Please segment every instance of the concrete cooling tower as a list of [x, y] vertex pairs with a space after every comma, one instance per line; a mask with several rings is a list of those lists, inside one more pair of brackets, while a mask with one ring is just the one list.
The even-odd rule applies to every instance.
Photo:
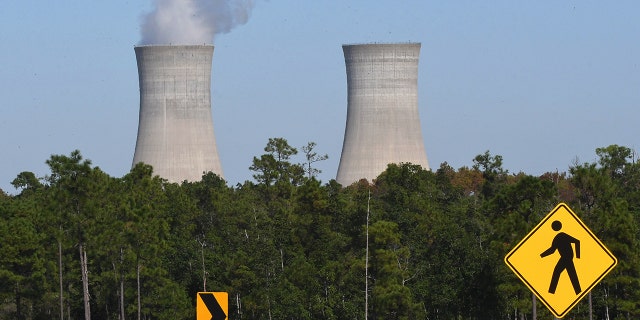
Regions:
[[140, 100], [139, 125], [133, 165], [142, 162], [153, 166], [155, 173], [171, 182], [200, 181], [203, 173], [210, 171], [219, 175], [223, 175], [215, 141], [210, 96], [212, 59], [214, 47], [210, 45], [146, 45], [135, 47], [139, 78]]
[[343, 146], [336, 181], [345, 186], [364, 179], [371, 181], [386, 169], [387, 165], [393, 163], [411, 163], [419, 165], [428, 170], [429, 168], [421, 131], [418, 108], [418, 89], [417, 84], [420, 43], [404, 43], [400, 44], [375, 44], [343, 45], [347, 78], [347, 118]]

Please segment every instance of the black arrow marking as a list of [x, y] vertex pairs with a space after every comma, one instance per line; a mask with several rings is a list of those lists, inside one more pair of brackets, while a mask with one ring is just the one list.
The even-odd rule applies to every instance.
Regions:
[[219, 304], [215, 297], [212, 293], [199, 293], [202, 300], [211, 314], [212, 316], [211, 320], [223, 320], [227, 319], [227, 316], [222, 308]]

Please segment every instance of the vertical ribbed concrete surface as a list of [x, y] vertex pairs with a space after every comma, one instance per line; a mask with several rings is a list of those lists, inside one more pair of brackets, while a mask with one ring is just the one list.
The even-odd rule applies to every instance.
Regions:
[[403, 44], [377, 44], [343, 45], [347, 78], [347, 120], [341, 157], [336, 179], [341, 185], [349, 185], [364, 178], [370, 182], [386, 169], [387, 165], [393, 163], [413, 163], [429, 170], [420, 124], [418, 108], [418, 89], [417, 84], [420, 43], [405, 43]]
[[139, 126], [133, 164], [141, 162], [154, 166], [154, 173], [172, 182], [199, 181], [204, 172], [211, 171], [221, 176], [223, 175], [216, 144], [211, 109], [211, 99], [210, 95], [213, 46], [207, 45], [181, 46], [163, 45], [135, 46], [139, 78], [140, 99]]

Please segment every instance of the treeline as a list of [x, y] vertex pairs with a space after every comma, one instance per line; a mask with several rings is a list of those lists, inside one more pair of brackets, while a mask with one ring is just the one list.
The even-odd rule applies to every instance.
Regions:
[[[591, 311], [596, 319], [637, 319], [640, 315], [639, 267], [640, 168], [631, 149], [615, 145], [597, 149], [598, 163], [574, 163], [567, 172], [551, 172], [538, 176], [508, 173], [502, 166], [502, 157], [488, 152], [474, 157], [472, 166], [455, 169], [445, 163], [430, 172], [412, 164], [391, 165], [372, 183], [362, 181], [345, 187], [332, 180], [324, 184], [317, 180], [315, 164], [328, 158], [315, 152], [313, 142], [302, 148], [302, 163], [293, 162], [299, 151], [282, 138], [270, 139], [263, 155], [253, 158], [254, 180], [231, 186], [218, 176], [207, 172], [199, 182], [171, 184], [153, 175], [151, 167], [139, 164], [123, 177], [111, 177], [75, 151], [68, 155], [54, 155], [46, 161], [51, 171], [45, 178], [23, 171], [12, 183], [20, 192], [12, 196], [0, 191], [0, 319], [195, 319], [195, 294], [200, 291], [229, 292], [229, 319], [364, 319], [366, 313], [370, 319], [532, 319], [533, 295], [504, 264], [503, 258], [558, 202], [566, 202], [619, 259], [619, 264], [591, 293], [592, 306], [585, 298], [565, 318], [586, 319]], [[536, 314], [541, 320], [552, 317], [539, 300]]]

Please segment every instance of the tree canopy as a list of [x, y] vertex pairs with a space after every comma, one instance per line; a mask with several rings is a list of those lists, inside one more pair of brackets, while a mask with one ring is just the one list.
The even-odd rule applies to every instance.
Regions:
[[[370, 319], [532, 319], [532, 294], [503, 263], [503, 257], [560, 201], [568, 204], [620, 260], [619, 266], [592, 290], [592, 307], [581, 301], [568, 316], [583, 319], [591, 312], [598, 318], [633, 319], [640, 316], [640, 168], [631, 149], [616, 145], [596, 149], [597, 163], [576, 163], [566, 172], [548, 172], [536, 177], [522, 172], [513, 174], [502, 168], [502, 157], [488, 151], [473, 158], [471, 167], [454, 168], [443, 162], [434, 172], [410, 163], [392, 164], [373, 181], [360, 181], [345, 187], [332, 180], [324, 183], [318, 180], [316, 164], [328, 158], [318, 153], [315, 142], [296, 149], [283, 138], [272, 138], [250, 166], [254, 180], [231, 186], [210, 171], [199, 181], [174, 184], [154, 175], [152, 166], [139, 164], [123, 177], [111, 177], [76, 151], [46, 159], [50, 172], [45, 178], [21, 171], [12, 182], [20, 193], [0, 195], [0, 319], [194, 319], [196, 292], [205, 291], [229, 292], [229, 319], [363, 319], [366, 309]], [[540, 318], [552, 317], [540, 302], [536, 311]]]

